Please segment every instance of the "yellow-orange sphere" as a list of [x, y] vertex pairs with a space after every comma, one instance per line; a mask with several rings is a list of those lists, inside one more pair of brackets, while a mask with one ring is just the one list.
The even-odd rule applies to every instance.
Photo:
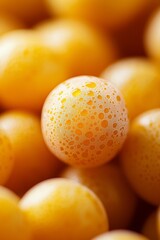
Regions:
[[158, 233], [158, 223], [157, 225], [158, 220], [157, 211], [153, 213], [149, 215], [149, 216], [146, 220], [143, 227], [142, 231], [143, 235], [144, 235], [150, 239], [151, 240], [159, 240]]
[[66, 76], [65, 70], [61, 65], [59, 59], [52, 49], [46, 46], [33, 31], [22, 30], [18, 30], [7, 34], [3, 36], [0, 40], [0, 102], [3, 107], [9, 109], [13, 109], [18, 108], [36, 111], [41, 111], [42, 106], [45, 99], [49, 93], [56, 85], [65, 80]]
[[128, 111], [129, 117], [131, 120], [137, 116], [145, 111], [155, 108], [160, 107], [160, 96], [159, 92], [160, 84], [160, 70], [155, 64], [148, 60], [144, 58], [129, 58], [127, 59], [121, 60], [115, 63], [109, 67], [102, 73], [102, 77], [114, 84], [121, 92], [125, 100]]
[[160, 43], [160, 9], [159, 7], [153, 15], [148, 24], [146, 31], [145, 40], [146, 50], [149, 56], [156, 60], [160, 62], [160, 46], [159, 41]]
[[110, 229], [116, 229], [125, 228], [129, 225], [132, 218], [134, 214], [136, 205], [136, 198], [134, 194], [127, 183], [123, 175], [118, 166], [112, 164], [108, 164], [94, 169], [80, 169], [68, 167], [62, 174], [61, 177], [67, 178], [78, 182], [86, 186], [94, 192], [99, 198], [102, 202], [108, 214], [109, 223]]
[[83, 240], [88, 240], [99, 234], [100, 234], [108, 230], [108, 221], [103, 206], [96, 195], [88, 189], [81, 185], [68, 180], [60, 179], [52, 179], [41, 183], [36, 186], [27, 193], [22, 199], [20, 203], [21, 209], [25, 212], [28, 219], [31, 225], [33, 233], [33, 240], [45, 240], [43, 239], [51, 240], [55, 239], [62, 240]]
[[93, 239], [94, 240], [149, 240], [149, 239], [141, 235], [130, 231], [122, 230], [118, 230], [114, 231], [104, 234]]
[[32, 240], [31, 231], [29, 224], [25, 215], [21, 210], [18, 205], [19, 200], [18, 197], [8, 190], [2, 187], [0, 187], [0, 239], [3, 240]]
[[9, 142], [9, 139], [4, 131], [0, 130], [0, 183], [1, 185], [5, 183], [8, 179], [10, 175], [13, 168], [14, 162], [14, 155], [10, 140]]
[[101, 165], [113, 158], [122, 147], [128, 131], [128, 121], [127, 112], [123, 98], [120, 92], [111, 84], [106, 82], [102, 79], [89, 76], [80, 76], [68, 80], [59, 85], [49, 95], [44, 104], [42, 115], [42, 125], [43, 135], [46, 143], [52, 152], [61, 160], [73, 166], [86, 168]]
[[58, 160], [50, 153], [45, 144], [42, 136], [40, 122], [39, 118], [35, 115], [24, 112], [19, 111], [14, 111], [10, 112], [6, 112], [0, 116], [0, 127], [5, 130], [7, 135], [10, 140], [14, 153], [14, 165], [9, 179], [7, 183], [7, 186], [19, 194], [21, 194], [37, 183], [48, 178], [52, 177], [56, 172], [58, 165]]
[[108, 27], [106, 28], [116, 29], [126, 24], [144, 10], [144, 9], [152, 4], [152, 0], [130, 0], [132, 1], [124, 0], [119, 1], [115, 0], [110, 1], [108, 0], [46, 0], [47, 4], [48, 3], [49, 10], [61, 17], [73, 18], [74, 19], [79, 19], [90, 22], [96, 25], [103, 26]]
[[129, 133], [128, 137], [120, 155], [123, 168], [126, 175], [130, 183], [136, 192], [140, 196], [145, 200], [153, 204], [158, 205], [160, 204], [160, 193], [159, 189], [160, 185], [160, 146], [159, 142], [160, 136], [160, 109], [157, 109], [146, 112], [138, 117], [132, 122]]
[[98, 75], [104, 70], [106, 66], [115, 60], [117, 53], [116, 48], [113, 43], [109, 36], [105, 36], [101, 33], [90, 26], [78, 21], [68, 20], [60, 20], [47, 22], [42, 24], [38, 26], [39, 33], [43, 40], [46, 45], [50, 46], [60, 57], [67, 68], [69, 76], [71, 77], [79, 75]]

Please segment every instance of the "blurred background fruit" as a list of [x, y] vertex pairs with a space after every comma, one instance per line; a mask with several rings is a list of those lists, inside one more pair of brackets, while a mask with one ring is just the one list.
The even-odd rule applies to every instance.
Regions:
[[103, 204], [105, 208], [108, 215], [110, 231], [112, 229], [120, 229], [129, 227], [130, 223], [133, 218], [136, 208], [137, 201], [136, 197], [130, 188], [125, 178], [119, 168], [116, 164], [110, 163], [100, 167], [93, 169], [79, 169], [71, 167], [66, 168], [60, 176], [69, 179], [73, 180], [86, 186], [90, 189], [99, 197]]
[[26, 215], [30, 224], [32, 228], [33, 234], [33, 240], [39, 239], [40, 240], [45, 240], [43, 239], [51, 240], [55, 239], [64, 240], [68, 239], [73, 240], [88, 240], [95, 236], [104, 232], [108, 230], [108, 223], [107, 216], [104, 209], [102, 204], [96, 195], [92, 191], [81, 185], [68, 180], [60, 179], [50, 179], [52, 180], [45, 181], [37, 185], [24, 195], [20, 202], [20, 206]]
[[81, 75], [85, 75], [85, 74], [98, 76], [107, 65], [111, 63], [117, 58], [118, 54], [116, 46], [113, 40], [108, 34], [108, 36], [92, 26], [83, 23], [79, 21], [63, 19], [63, 20], [50, 21], [44, 22], [36, 27], [45, 44], [53, 49], [63, 62], [67, 69], [70, 77]]
[[32, 114], [26, 112], [18, 111], [13, 111], [4, 113], [0, 117], [0, 126], [6, 133], [11, 143], [14, 153], [14, 165], [9, 179], [6, 186], [13, 190], [17, 193], [21, 195], [22, 194], [34, 185], [39, 182], [55, 175], [58, 168], [60, 164], [58, 160], [50, 153], [45, 144], [43, 140], [41, 130], [40, 123], [40, 119], [36, 116]]
[[159, 92], [160, 86], [160, 70], [156, 64], [150, 60], [146, 58], [129, 58], [123, 59], [118, 61], [110, 66], [103, 72], [101, 76], [105, 79], [114, 84], [121, 92], [125, 100], [130, 120], [133, 120], [135, 117], [144, 112], [151, 109], [160, 107], [160, 96]]
[[0, 228], [0, 239], [7, 240], [11, 240], [9, 239], [16, 240], [32, 240], [31, 229], [29, 224], [25, 215], [19, 207], [18, 204], [19, 200], [17, 196], [13, 193], [7, 189], [0, 187], [0, 223], [1, 221]]
[[9, 33], [3, 36], [0, 40], [0, 98], [1, 104], [4, 108], [11, 109], [19, 109], [30, 110], [36, 112], [40, 112], [45, 99], [49, 93], [56, 85], [60, 83], [66, 79], [66, 72], [59, 58], [50, 47], [48, 47], [40, 41], [38, 37], [34, 31], [21, 30]]
[[140, 196], [146, 201], [157, 206], [160, 205], [160, 193], [159, 189], [160, 183], [160, 147], [159, 143], [160, 131], [160, 109], [156, 109], [154, 110], [148, 111], [144, 113], [135, 119], [131, 124], [129, 134], [124, 146], [120, 155], [122, 165], [125, 174], [136, 193]]
[[158, 8], [154, 13], [149, 22], [146, 30], [145, 40], [146, 50], [149, 56], [154, 59], [160, 62], [160, 43], [159, 45], [160, 39], [160, 8]]
[[8, 179], [12, 171], [14, 163], [14, 153], [12, 148], [11, 143], [5, 132], [0, 129], [0, 183], [1, 185], [5, 183]]

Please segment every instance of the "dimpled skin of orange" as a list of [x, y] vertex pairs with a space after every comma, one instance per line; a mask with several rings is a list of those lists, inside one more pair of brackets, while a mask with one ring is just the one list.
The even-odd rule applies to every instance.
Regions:
[[2, 187], [0, 187], [0, 239], [3, 240], [32, 240], [31, 234], [31, 230], [29, 224], [25, 215], [18, 205], [19, 200], [17, 196], [13, 193], [9, 191], [9, 190]]
[[13, 30], [22, 28], [24, 27], [22, 23], [18, 20], [17, 19], [6, 14], [1, 14], [0, 17], [0, 35], [1, 35]]
[[55, 173], [59, 164], [57, 159], [50, 153], [46, 146], [42, 137], [40, 122], [39, 118], [35, 115], [24, 112], [19, 111], [13, 111], [4, 113], [0, 117], [0, 127], [5, 130], [7, 135], [11, 142], [13, 148], [15, 161], [14, 162], [13, 170], [7, 183], [7, 186], [19, 194], [21, 194], [37, 183], [48, 178], [52, 177]]
[[147, 7], [151, 5], [152, 1], [150, 0], [130, 0], [132, 1], [124, 0], [119, 1], [115, 0], [110, 1], [106, 0], [98, 0], [100, 1], [94, 0], [46, 0], [49, 6], [50, 11], [52, 11], [59, 16], [64, 17], [66, 17], [76, 19], [86, 20], [94, 24], [107, 27], [107, 28], [116, 29], [126, 24], [138, 14]]
[[104, 232], [108, 230], [108, 222], [106, 214], [103, 206], [96, 195], [91, 191], [87, 188], [79, 184], [69, 180], [61, 179], [50, 179], [39, 184], [25, 194], [20, 203], [21, 208], [26, 214], [31, 225], [33, 233], [34, 239], [43, 240], [45, 239], [50, 240], [67, 240], [65, 239], [74, 240], [89, 240], [95, 236]]
[[151, 240], [159, 240], [158, 233], [158, 226], [157, 222], [158, 220], [157, 211], [153, 213], [149, 215], [149, 216], [146, 220], [145, 222], [142, 230], [142, 234], [149, 238]]
[[44, 42], [54, 50], [60, 57], [64, 62], [65, 65], [68, 69], [69, 73], [71, 77], [81, 75], [87, 74], [97, 76], [104, 70], [107, 65], [114, 61], [117, 56], [116, 46], [114, 46], [113, 42], [108, 35], [105, 36], [101, 33], [90, 26], [78, 21], [72, 20], [68, 20], [64, 20], [50, 21], [43, 23], [37, 27], [42, 38]]
[[127, 227], [130, 223], [135, 211], [136, 205], [136, 198], [134, 194], [128, 185], [125, 179], [118, 166], [112, 164], [108, 164], [94, 169], [78, 169], [69, 167], [62, 173], [61, 177], [67, 178], [78, 182], [86, 186], [94, 192], [99, 198], [102, 202], [105, 208], [108, 215], [110, 229], [118, 229]]
[[160, 9], [159, 7], [152, 17], [149, 22], [146, 31], [145, 40], [146, 50], [149, 56], [156, 60], [158, 60], [160, 63], [160, 43], [159, 45], [160, 39]]
[[93, 239], [94, 240], [149, 240], [149, 239], [141, 235], [130, 231], [122, 230], [115, 230], [117, 231], [113, 231], [106, 234], [104, 234], [98, 237]]
[[135, 119], [131, 125], [129, 134], [125, 144], [120, 155], [121, 161], [125, 174], [129, 181], [132, 186], [138, 195], [142, 197], [145, 200], [153, 204], [158, 205], [160, 204], [160, 156], [160, 143], [159, 145], [160, 137], [160, 109], [157, 109], [146, 112]]
[[83, 168], [94, 167], [101, 165], [110, 160], [115, 156], [122, 146], [128, 131], [128, 123], [127, 112], [123, 98], [118, 90], [110, 84], [99, 78], [88, 76], [80, 76], [68, 80], [61, 84], [51, 92], [46, 101], [43, 108], [42, 119], [42, 129], [44, 138], [46, 143], [50, 149], [58, 158], [67, 163], [74, 166]]
[[14, 156], [12, 147], [8, 137], [7, 137], [6, 133], [1, 130], [0, 131], [0, 183], [1, 185], [5, 183], [8, 179], [10, 175], [13, 168], [14, 160]]
[[144, 58], [130, 58], [121, 60], [107, 68], [102, 74], [101, 76], [115, 85], [121, 92], [125, 100], [128, 111], [129, 117], [131, 120], [143, 112], [160, 106], [160, 96], [159, 92], [160, 84], [160, 71], [156, 65], [150, 61]]
[[37, 35], [33, 31], [25, 30], [18, 30], [10, 33], [6, 34], [1, 38], [0, 43], [0, 101], [2, 106], [8, 109], [13, 109], [18, 108], [35, 111], [41, 111], [42, 106], [45, 99], [49, 93], [56, 85], [65, 80], [66, 74], [63, 69], [56, 54], [50, 48], [46, 46], [42, 43]]

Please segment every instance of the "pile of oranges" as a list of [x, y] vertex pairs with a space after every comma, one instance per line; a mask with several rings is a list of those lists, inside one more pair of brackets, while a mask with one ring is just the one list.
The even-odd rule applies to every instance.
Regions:
[[0, 186], [0, 240], [160, 240], [160, 235], [160, 7], [159, 0], [16, 0], [0, 0]]

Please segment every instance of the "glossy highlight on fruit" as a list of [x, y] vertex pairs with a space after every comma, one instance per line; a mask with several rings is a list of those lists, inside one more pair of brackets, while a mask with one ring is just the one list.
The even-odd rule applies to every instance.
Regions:
[[111, 84], [99, 78], [87, 76], [81, 76], [79, 77], [73, 78], [66, 81], [61, 84], [50, 93], [44, 104], [42, 115], [42, 129], [44, 138], [46, 143], [52, 152], [61, 160], [71, 165], [84, 168], [91, 167], [95, 167], [111, 160], [122, 147], [128, 131], [128, 123], [127, 110], [121, 93]]
[[106, 214], [102, 204], [96, 195], [91, 191], [87, 188], [79, 184], [72, 181], [61, 179], [51, 179], [41, 183], [34, 187], [26, 193], [20, 202], [21, 209], [24, 211], [32, 228], [33, 234], [33, 240], [45, 240], [43, 239], [51, 240], [55, 239], [62, 240], [83, 240], [88, 240], [99, 234], [100, 234], [108, 230], [108, 222]]

